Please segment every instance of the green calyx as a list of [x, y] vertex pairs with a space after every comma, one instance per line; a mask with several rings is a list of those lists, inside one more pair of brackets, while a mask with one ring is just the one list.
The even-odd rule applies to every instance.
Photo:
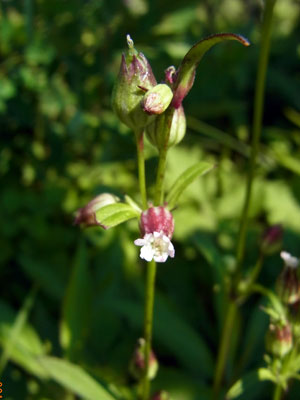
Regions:
[[146, 130], [146, 134], [150, 142], [160, 151], [168, 148], [179, 143], [185, 135], [186, 131], [186, 120], [184, 110], [182, 106], [178, 107], [180, 108], [174, 109], [173, 107], [169, 107], [164, 113], [156, 117], [156, 118], [152, 123], [147, 126]]

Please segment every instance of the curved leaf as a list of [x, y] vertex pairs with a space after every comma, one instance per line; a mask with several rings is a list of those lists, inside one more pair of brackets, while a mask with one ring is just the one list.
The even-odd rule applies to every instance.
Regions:
[[68, 390], [87, 400], [115, 400], [115, 398], [98, 382], [93, 378], [79, 366], [55, 357], [46, 356], [40, 358], [39, 361], [48, 373], [51, 378]]
[[171, 188], [166, 198], [166, 202], [168, 203], [168, 206], [171, 210], [175, 206], [180, 196], [187, 186], [193, 182], [196, 178], [205, 174], [214, 168], [213, 164], [206, 162], [199, 162], [186, 170], [179, 176]]
[[120, 224], [130, 219], [139, 217], [140, 213], [135, 209], [131, 205], [122, 203], [114, 203], [116, 204], [111, 204], [103, 207], [96, 212], [96, 218], [98, 223], [105, 229], [107, 229]]
[[185, 56], [177, 72], [177, 75], [173, 90], [174, 96], [172, 101], [172, 105], [177, 108], [181, 105], [182, 101], [192, 87], [194, 81], [196, 69], [200, 61], [205, 53], [214, 45], [223, 41], [228, 40], [235, 40], [240, 42], [245, 46], [249, 46], [250, 44], [248, 40], [240, 35], [235, 34], [231, 33], [223, 33], [219, 34], [215, 34], [201, 40], [194, 45], [188, 52]]

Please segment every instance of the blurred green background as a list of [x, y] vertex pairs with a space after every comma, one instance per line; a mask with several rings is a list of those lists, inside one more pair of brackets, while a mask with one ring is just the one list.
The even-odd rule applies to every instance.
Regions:
[[[261, 3], [255, 0], [163, 0], [71, 0], [0, 0], [0, 8], [0, 268], [1, 276], [0, 333], [3, 392], [6, 399], [27, 400], [75, 399], [71, 391], [50, 377], [38, 359], [48, 353], [80, 365], [122, 399], [131, 399], [128, 363], [137, 339], [142, 334], [144, 264], [138, 260], [138, 250], [132, 243], [139, 235], [136, 220], [106, 232], [99, 229], [81, 230], [73, 225], [74, 212], [99, 193], [109, 191], [121, 196], [126, 193], [139, 201], [133, 134], [117, 120], [111, 109], [111, 91], [119, 69], [121, 52], [126, 49], [126, 34], [130, 33], [138, 49], [148, 57], [158, 81], [164, 79], [164, 69], [171, 65], [177, 66], [192, 44], [211, 33], [234, 32], [247, 36], [253, 45], [246, 49], [236, 43], [225, 43], [211, 50], [198, 67], [195, 85], [184, 103], [189, 126], [183, 143], [170, 151], [168, 163], [167, 188], [186, 167], [202, 159], [215, 162], [218, 166], [213, 172], [195, 182], [182, 197], [180, 206], [174, 213], [176, 258], [159, 266], [154, 327], [154, 349], [162, 366], [152, 387], [169, 390], [175, 400], [197, 400], [209, 398], [215, 360], [224, 308], [222, 281], [234, 264], [234, 253], [248, 161], [254, 89], [260, 37]], [[261, 234], [268, 224], [281, 223], [284, 228], [284, 248], [298, 257], [300, 244], [300, 13], [299, 0], [277, 0], [267, 84], [262, 144], [253, 199], [245, 269], [252, 267], [258, 253]], [[254, 296], [243, 307], [234, 335], [234, 347], [227, 371], [231, 381], [263, 364], [264, 336], [268, 319], [259, 309], [262, 299]], [[280, 257], [276, 254], [265, 261], [261, 282], [272, 288], [281, 267]], [[148, 186], [151, 194], [157, 158], [156, 149], [146, 144]], [[247, 392], [246, 399], [267, 399], [271, 384]], [[291, 387], [289, 398], [298, 399], [299, 384]], [[25, 327], [21, 322], [28, 317]]]

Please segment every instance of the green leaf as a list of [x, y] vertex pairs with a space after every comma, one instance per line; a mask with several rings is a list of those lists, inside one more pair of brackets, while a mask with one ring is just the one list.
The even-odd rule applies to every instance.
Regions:
[[260, 368], [260, 369], [247, 373], [245, 376], [234, 383], [227, 393], [226, 400], [236, 399], [237, 398], [245, 395], [245, 399], [253, 399], [257, 398], [258, 391], [262, 390], [262, 386], [259, 383], [266, 380], [269, 380], [276, 383], [276, 378], [271, 371], [265, 368]]
[[196, 69], [199, 63], [206, 52], [214, 45], [223, 41], [228, 40], [235, 40], [240, 42], [245, 46], [249, 46], [250, 44], [248, 40], [239, 35], [230, 33], [223, 33], [221, 34], [215, 34], [208, 37], [196, 43], [188, 52], [185, 56], [178, 70], [177, 74], [177, 78], [174, 87], [174, 95], [172, 104], [175, 108], [179, 107], [183, 99], [187, 94], [191, 88], [193, 84], [195, 76]]
[[87, 400], [115, 400], [116, 398], [111, 395], [102, 385], [93, 378], [79, 366], [71, 363], [65, 360], [54, 357], [46, 356], [38, 359], [43, 368], [48, 372], [50, 377], [66, 389], [69, 390]]
[[[39, 378], [43, 378], [47, 377], [47, 373], [40, 365], [37, 361], [37, 356], [41, 356], [45, 354], [45, 346], [44, 346], [35, 330], [25, 321], [26, 317], [26, 314], [29, 310], [33, 294], [31, 293], [25, 302], [20, 314], [16, 314], [5, 302], [0, 301], [0, 343], [4, 351], [4, 357], [6, 352], [10, 360], [11, 360], [23, 368], [29, 373], [33, 374]], [[16, 330], [18, 334], [16, 336]]]
[[205, 174], [214, 168], [213, 164], [206, 162], [200, 162], [190, 167], [179, 176], [171, 188], [166, 198], [167, 203], [169, 208], [173, 208], [176, 204], [180, 196], [187, 186], [193, 182], [196, 178]]
[[96, 218], [100, 225], [105, 229], [107, 229], [120, 224], [130, 219], [139, 217], [140, 213], [135, 209], [131, 205], [122, 203], [118, 203], [114, 204], [110, 204], [100, 209], [96, 212]]
[[84, 338], [86, 333], [89, 320], [89, 313], [86, 312], [90, 307], [91, 279], [88, 268], [86, 249], [85, 243], [81, 242], [76, 253], [74, 265], [67, 289], [64, 301], [62, 313], [62, 319], [60, 327], [60, 341], [62, 346], [66, 351], [67, 355], [70, 360], [74, 360], [78, 351], [80, 351], [83, 346]]

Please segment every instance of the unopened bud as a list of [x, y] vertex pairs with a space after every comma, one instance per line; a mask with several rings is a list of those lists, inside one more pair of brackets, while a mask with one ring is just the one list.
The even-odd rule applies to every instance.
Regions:
[[298, 267], [299, 261], [297, 258], [292, 256], [288, 253], [283, 251], [280, 256], [283, 258], [285, 264], [283, 270], [279, 276], [277, 282], [276, 286], [276, 290], [280, 298], [284, 303], [291, 304], [299, 300], [300, 298], [300, 280]]
[[153, 400], [170, 400], [170, 395], [165, 391], [160, 391], [153, 395], [154, 396], [150, 399]]
[[156, 117], [156, 118], [152, 123], [147, 126], [146, 131], [147, 136], [149, 140], [159, 151], [165, 148], [168, 148], [179, 143], [185, 135], [186, 131], [186, 120], [184, 110], [182, 106], [178, 107], [180, 108], [174, 109], [173, 107], [169, 108], [166, 112]]
[[[136, 380], [140, 380], [144, 376], [145, 366], [145, 340], [142, 338], [140, 338], [134, 351], [134, 353], [129, 366], [129, 370], [131, 374]], [[157, 373], [158, 369], [158, 362], [155, 355], [151, 349], [149, 360], [148, 377], [150, 380], [154, 379]]]
[[171, 102], [173, 95], [172, 91], [168, 85], [164, 84], [159, 84], [147, 91], [141, 103], [142, 108], [147, 114], [151, 115], [155, 114], [158, 115], [163, 113], [167, 109]]
[[266, 338], [266, 345], [267, 351], [276, 356], [282, 358], [291, 350], [293, 342], [292, 331], [290, 325], [287, 323], [283, 325], [277, 324], [270, 324], [269, 327]]
[[298, 300], [298, 301], [294, 303], [289, 305], [288, 310], [288, 318], [291, 323], [292, 328], [293, 332], [295, 338], [298, 339], [300, 338], [300, 300]]
[[153, 118], [143, 111], [141, 105], [141, 100], [143, 99], [145, 92], [151, 89], [157, 83], [149, 63], [145, 56], [135, 50], [132, 40], [128, 34], [127, 39], [129, 49], [125, 57], [123, 53], [119, 75], [113, 90], [112, 103], [114, 109], [120, 120], [130, 128], [136, 132], [144, 128]]
[[263, 253], [268, 255], [276, 253], [281, 247], [282, 245], [283, 230], [281, 225], [279, 224], [278, 224], [268, 227], [263, 234], [261, 246], [261, 249]]
[[76, 214], [74, 222], [75, 225], [82, 225], [86, 227], [93, 226], [101, 226], [105, 228], [102, 224], [100, 224], [96, 217], [96, 212], [103, 207], [112, 204], [116, 203], [120, 200], [118, 197], [109, 193], [104, 193], [97, 196], [92, 200], [84, 207], [79, 209]]

